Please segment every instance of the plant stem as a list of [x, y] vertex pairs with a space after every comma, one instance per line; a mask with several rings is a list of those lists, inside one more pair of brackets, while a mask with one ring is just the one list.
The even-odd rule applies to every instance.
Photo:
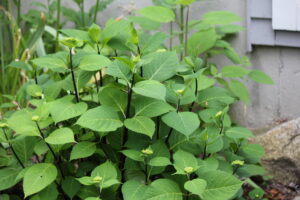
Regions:
[[72, 80], [75, 94], [76, 98], [76, 101], [77, 103], [80, 102], [79, 94], [78, 91], [76, 83], [75, 75], [73, 65], [72, 52], [72, 48], [70, 48], [70, 65]]
[[[169, 145], [169, 139], [173, 131], [173, 129], [172, 127], [169, 131], [169, 132], [165, 141], [166, 144]], [[180, 97], [178, 97], [178, 100], [176, 108], [176, 112], [178, 113], [179, 112], [180, 102]]]
[[[180, 45], [183, 46], [184, 46], [184, 7], [182, 4], [180, 7], [180, 33], [179, 37]], [[181, 51], [180, 56], [180, 60], [184, 59], [183, 58], [183, 51]]]
[[169, 45], [170, 51], [172, 51], [173, 45], [173, 22], [170, 22], [170, 38]]
[[58, 51], [59, 49], [59, 37], [60, 21], [60, 16], [61, 10], [60, 12], [61, 8], [61, 0], [57, 0], [57, 13], [56, 28], [56, 43], [55, 50]]
[[84, 29], [85, 27], [85, 18], [84, 14], [85, 16], [84, 9], [84, 2], [83, 0], [80, 6], [81, 15], [82, 21], [82, 25]]
[[9, 145], [9, 146], [18, 162], [21, 166], [23, 168], [25, 168], [24, 164], [22, 162], [15, 151], [13, 147], [9, 141], [9, 139], [6, 132], [5, 128], [2, 128], [4, 134], [7, 141]]
[[[64, 179], [64, 175], [59, 163], [61, 162], [59, 162], [60, 160], [61, 159], [56, 156], [54, 151], [50, 145], [46, 142], [45, 143], [53, 156], [58, 168], [59, 168], [61, 174], [63, 179]], [[36, 125], [39, 131], [40, 135], [45, 142], [45, 136], [42, 131], [40, 127], [38, 122], [36, 120]]]
[[[195, 78], [195, 93], [194, 93], [196, 98], [197, 98], [198, 88], [198, 80], [199, 79]], [[190, 113], [192, 111], [195, 104], [195, 101], [193, 101], [189, 108]], [[195, 73], [196, 73], [194, 69], [193, 71]]]
[[185, 56], [187, 56], [187, 50], [188, 38], [189, 26], [188, 28], [189, 16], [189, 6], [187, 6], [186, 16], [185, 23], [185, 28], [184, 26], [185, 30], [185, 44], [184, 48]]
[[160, 117], [158, 117], [160, 116], [156, 117], [156, 133], [157, 141], [159, 139], [160, 133], [159, 135], [160, 129]]
[[[99, 79], [100, 87], [104, 86], [103, 85], [102, 74], [101, 68], [99, 71], [100, 76]], [[98, 44], [97, 45], [97, 52], [99, 56], [101, 52], [101, 51]]]
[[17, 3], [17, 22], [19, 27], [20, 27], [21, 19], [21, 0], [18, 0]]
[[97, 94], [99, 92], [99, 88], [97, 78], [95, 73], [94, 75], [95, 83], [97, 91]]
[[93, 20], [96, 25], [97, 19], [98, 9], [100, 0], [97, 0], [95, 8], [94, 19], [95, 20]]
[[203, 155], [202, 159], [205, 160], [206, 158], [207, 144], [206, 140], [205, 142], [203, 151]]
[[[186, 200], [189, 200], [190, 192], [188, 191], [186, 191]], [[187, 174], [187, 178], [189, 182], [191, 179], [190, 174]]]

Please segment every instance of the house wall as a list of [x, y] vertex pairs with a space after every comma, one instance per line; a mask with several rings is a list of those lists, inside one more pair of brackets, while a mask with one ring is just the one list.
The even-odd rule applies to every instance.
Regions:
[[[300, 117], [300, 49], [296, 48], [278, 47], [254, 46], [252, 53], [247, 53], [247, 31], [244, 31], [232, 39], [233, 45], [240, 55], [246, 55], [250, 57], [252, 64], [252, 69], [262, 70], [271, 76], [275, 82], [275, 85], [262, 85], [251, 82], [247, 83], [250, 91], [252, 100], [250, 104], [246, 105], [239, 103], [232, 108], [232, 115], [235, 121], [240, 124], [255, 130], [262, 132], [280, 122], [284, 120]], [[247, 5], [246, 0], [202, 0], [193, 5], [190, 10], [191, 14], [191, 19], [197, 19], [201, 18], [202, 14], [209, 11], [222, 10], [230, 11], [239, 15], [245, 19], [241, 24], [246, 26], [246, 20]], [[98, 15], [98, 23], [103, 24], [107, 18], [113, 17], [126, 16], [130, 10], [143, 7], [151, 4], [151, 0], [115, 0], [105, 11]], [[213, 60], [221, 66], [225, 65], [230, 63], [222, 57], [218, 57]], [[63, 0], [63, 4], [68, 6], [77, 7], [71, 0], [69, 1]], [[29, 0], [23, 0], [24, 7], [22, 6], [24, 13], [28, 8]], [[95, 3], [95, 0], [87, 0], [86, 8]]]

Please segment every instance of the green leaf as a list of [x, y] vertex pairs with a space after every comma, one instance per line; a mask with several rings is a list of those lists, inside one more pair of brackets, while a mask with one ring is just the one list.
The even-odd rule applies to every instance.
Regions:
[[141, 156], [143, 155], [140, 151], [134, 150], [124, 150], [120, 152], [122, 153], [127, 157], [133, 160], [138, 161], [144, 161], [144, 158]]
[[190, 112], [178, 112], [180, 113], [174, 112], [170, 112], [162, 117], [162, 121], [169, 126], [173, 128], [179, 132], [187, 136], [188, 136], [194, 132], [199, 126], [200, 125], [200, 121], [197, 115], [197, 114]]
[[174, 166], [176, 170], [176, 174], [189, 174], [197, 170], [198, 168], [198, 162], [195, 156], [192, 154], [183, 150], [179, 149], [179, 150], [175, 152], [173, 157], [174, 159]]
[[83, 102], [77, 103], [76, 104], [72, 102], [73, 96], [66, 96], [62, 98], [49, 103], [49, 110], [53, 119], [55, 122], [56, 123], [63, 121], [79, 116], [84, 113], [87, 109], [87, 104]]
[[246, 139], [250, 137], [253, 137], [253, 135], [251, 131], [245, 128], [241, 127], [235, 127], [231, 128], [227, 130], [226, 129], [225, 135], [228, 137], [235, 139]]
[[247, 103], [249, 103], [250, 99], [248, 89], [242, 82], [235, 80], [231, 80], [230, 84], [230, 88], [232, 92], [244, 102]]
[[80, 189], [80, 184], [75, 178], [71, 177], [67, 177], [63, 180], [62, 184], [62, 188], [65, 193], [70, 199], [74, 199], [73, 198], [77, 193]]
[[166, 94], [166, 89], [164, 85], [157, 81], [153, 80], [147, 80], [139, 82], [132, 88], [134, 92], [140, 95], [156, 99], [163, 100], [164, 102]]
[[198, 95], [197, 103], [198, 102], [200, 104], [208, 104], [208, 106], [209, 106], [211, 102], [216, 101], [221, 102], [226, 104], [230, 104], [234, 102], [235, 100], [229, 93], [226, 89], [218, 87], [214, 87], [206, 89], [201, 92], [201, 95]]
[[143, 74], [145, 78], [151, 80], [164, 81], [172, 77], [176, 74], [176, 71], [180, 66], [178, 58], [176, 52], [156, 52], [143, 57], [143, 59], [148, 60], [150, 60], [150, 62], [144, 65], [143, 68]]
[[180, 189], [176, 182], [173, 181], [168, 179], [158, 179], [151, 183], [148, 189], [146, 190], [144, 200], [182, 200], [182, 194]]
[[127, 106], [127, 94], [120, 89], [121, 88], [111, 87], [105, 87], [101, 89], [99, 93], [99, 100], [101, 104], [101, 105], [105, 105], [110, 106], [114, 108], [118, 111], [121, 111], [124, 116], [125, 116], [125, 110]]
[[178, 4], [187, 6], [188, 5], [193, 4], [191, 3], [195, 2], [195, 0], [176, 0], [175, 3]]
[[69, 128], [60, 128], [51, 133], [44, 141], [50, 144], [56, 145], [63, 144], [71, 143], [75, 142], [74, 138], [74, 134], [72, 130]]
[[56, 179], [57, 175], [57, 171], [56, 167], [52, 164], [48, 163], [40, 163], [32, 166], [25, 172], [24, 177], [23, 186], [25, 197], [25, 198], [42, 190], [49, 185]]
[[207, 182], [207, 186], [203, 194], [203, 200], [220, 200], [231, 199], [241, 188], [242, 182], [239, 180], [234, 176], [225, 172], [219, 171], [209, 171], [203, 174], [202, 174], [201, 178], [203, 179]]
[[32, 117], [30, 112], [26, 110], [21, 110], [16, 112], [7, 120], [9, 127], [15, 131], [16, 133], [16, 134], [28, 136], [40, 136], [39, 130], [38, 129], [34, 121], [32, 121]]
[[32, 60], [31, 62], [41, 68], [56, 69], [66, 69], [68, 68], [67, 65], [62, 59], [54, 57], [55, 56], [49, 57], [51, 56], [43, 56], [45, 57], [40, 57]]
[[134, 103], [135, 112], [135, 116], [139, 116], [154, 117], [159, 116], [170, 111], [175, 111], [175, 108], [174, 108], [170, 105], [167, 103], [163, 101], [145, 97], [141, 96], [137, 96], [137, 97]]
[[24, 62], [20, 61], [12, 61], [9, 65], [8, 63], [8, 67], [13, 67], [19, 69], [25, 70], [27, 71], [31, 71], [32, 69], [32, 67], [28, 64]]
[[59, 194], [57, 188], [56, 189], [56, 184], [53, 183], [51, 184], [37, 194], [32, 197], [32, 200], [57, 200]]
[[166, 34], [161, 32], [158, 32], [153, 35], [151, 35], [145, 34], [145, 33], [140, 36], [141, 38], [140, 46], [142, 54], [144, 55], [145, 54], [153, 52], [157, 50], [162, 47], [164, 42], [167, 38], [167, 36]]
[[60, 32], [61, 32], [69, 37], [71, 37], [75, 38], [79, 40], [86, 41], [90, 41], [90, 39], [89, 35], [87, 31], [78, 30], [74, 29], [61, 29]]
[[268, 75], [261, 71], [256, 70], [252, 70], [249, 74], [249, 78], [256, 82], [266, 84], [274, 84], [273, 80]]
[[208, 77], [204, 75], [201, 75], [197, 78], [198, 82], [197, 80], [198, 87], [198, 91], [200, 91], [208, 88], [214, 85], [216, 81], [215, 80], [215, 79], [208, 78]]
[[96, 152], [96, 144], [92, 142], [89, 142], [85, 141], [77, 144], [73, 147], [71, 153], [70, 160], [76, 160], [74, 159], [84, 158], [88, 157], [92, 155]]
[[154, 21], [142, 16], [128, 16], [127, 18], [132, 22], [135, 24], [137, 24], [141, 26], [144, 30], [158, 30], [160, 28], [161, 24], [161, 23]]
[[17, 183], [16, 178], [20, 171], [19, 169], [11, 168], [2, 168], [4, 169], [0, 169], [0, 191], [2, 191], [8, 189], [12, 187]]
[[93, 23], [88, 30], [88, 33], [90, 37], [94, 42], [98, 43], [100, 40], [101, 29], [99, 25]]
[[106, 162], [97, 167], [92, 171], [91, 176], [92, 177], [97, 177], [97, 176], [102, 178], [102, 179], [100, 183], [100, 187], [105, 189], [111, 186], [119, 183], [118, 179], [117, 181], [118, 175], [118, 173], [115, 167], [110, 161], [106, 161]]
[[247, 178], [253, 176], [262, 176], [266, 174], [266, 170], [262, 167], [257, 165], [251, 164], [244, 164], [244, 165], [238, 168], [237, 173], [240, 177], [245, 177]]
[[115, 77], [118, 78], [122, 79], [129, 83], [132, 76], [132, 72], [131, 71], [130, 66], [123, 62], [119, 60], [114, 60], [109, 66], [106, 72], [107, 74]]
[[100, 55], [94, 54], [96, 55], [87, 55], [82, 58], [79, 65], [79, 68], [86, 71], [97, 71], [101, 69], [110, 65], [111, 63], [111, 62], [107, 57]]
[[166, 23], [174, 20], [175, 19], [175, 15], [173, 11], [170, 9], [164, 7], [156, 6], [150, 6], [143, 8], [139, 10], [138, 11], [139, 14], [154, 21], [160, 22], [162, 23]]
[[83, 127], [88, 128], [95, 131], [104, 132], [114, 131], [118, 128], [123, 126], [123, 124], [120, 120], [118, 115], [114, 108], [107, 106], [103, 105], [89, 110], [85, 113], [78, 119], [77, 124]]
[[124, 124], [129, 130], [146, 135], [152, 138], [153, 135], [155, 130], [155, 124], [150, 118], [142, 116], [137, 116], [132, 118], [124, 120]]
[[203, 194], [207, 184], [205, 180], [197, 178], [186, 182], [185, 181], [184, 187], [185, 189], [193, 194], [197, 195], [201, 198], [202, 198], [202, 194]]
[[34, 147], [36, 142], [37, 142], [36, 138], [32, 137], [28, 137], [27, 136], [23, 137], [18, 137], [14, 140], [12, 142], [12, 147], [13, 147], [15, 152], [23, 164], [26, 164], [30, 158], [31, 158], [34, 151]]
[[188, 41], [188, 52], [191, 56], [196, 57], [201, 54], [210, 49], [215, 45], [217, 39], [217, 35], [214, 28], [213, 30], [211, 27], [211, 29], [203, 30], [199, 32], [193, 34]]
[[222, 73], [223, 77], [234, 78], [238, 77], [242, 77], [248, 74], [249, 72], [250, 71], [242, 67], [236, 66], [226, 66], [222, 68]]
[[162, 157], [155, 157], [151, 159], [148, 164], [151, 166], [158, 167], [171, 165], [172, 164], [169, 159], [170, 158]]
[[147, 189], [147, 186], [135, 180], [130, 180], [126, 182], [125, 182], [122, 187], [122, 192], [124, 200], [141, 200], [143, 196]]
[[263, 155], [264, 157], [265, 152], [263, 147], [261, 145], [257, 144], [247, 144], [242, 146], [239, 152], [239, 156], [240, 155], [244, 157], [245, 157], [246, 162], [250, 163], [250, 164], [254, 163], [258, 163], [260, 160]]
[[225, 11], [212, 11], [214, 12], [209, 12], [205, 14], [204, 14], [203, 18], [203, 22], [207, 24], [211, 24], [215, 25], [220, 24], [227, 24], [238, 21], [241, 21], [241, 18], [237, 15], [233, 13]]

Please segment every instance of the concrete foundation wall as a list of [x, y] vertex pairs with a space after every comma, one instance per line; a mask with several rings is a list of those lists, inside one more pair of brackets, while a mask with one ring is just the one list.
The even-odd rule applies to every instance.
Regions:
[[[275, 82], [275, 85], [263, 85], [250, 82], [248, 84], [250, 90], [252, 102], [247, 106], [242, 103], [236, 104], [232, 110], [233, 117], [237, 123], [259, 131], [263, 131], [276, 124], [288, 119], [300, 117], [300, 49], [296, 48], [274, 47], [262, 47], [260, 46], [254, 47], [253, 52], [247, 54], [247, 32], [244, 31], [231, 40], [234, 46], [240, 55], [246, 55], [250, 57], [252, 64], [251, 68], [261, 70], [265, 72], [271, 76]], [[191, 19], [200, 19], [203, 13], [210, 11], [221, 10], [231, 11], [246, 19], [246, 6], [246, 0], [203, 0], [194, 4], [191, 8]], [[104, 11], [98, 15], [98, 23], [103, 24], [108, 18], [113, 17], [125, 16], [133, 10], [152, 4], [150, 0], [116, 0]], [[220, 57], [213, 60], [221, 66], [223, 66], [229, 63], [226, 59]], [[63, 0], [63, 4], [68, 6], [77, 7], [71, 0]], [[29, 0], [23, 0], [24, 5], [22, 8], [25, 13], [28, 8]], [[86, 0], [86, 8], [95, 3], [95, 0]], [[246, 20], [240, 23], [246, 27]]]

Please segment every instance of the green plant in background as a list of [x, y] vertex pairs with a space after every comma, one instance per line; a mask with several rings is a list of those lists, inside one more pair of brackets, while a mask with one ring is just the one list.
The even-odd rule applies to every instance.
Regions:
[[[64, 37], [60, 42], [66, 50], [33, 59], [29, 61], [36, 72], [35, 78], [28, 80], [17, 93], [19, 97], [28, 101], [28, 107], [5, 113], [0, 124], [0, 165], [0, 184], [1, 198], [53, 200], [57, 199], [112, 200], [118, 199], [131, 200], [148, 200], [153, 199], [176, 200], [219, 200], [242, 199], [242, 185], [244, 181], [251, 182], [250, 177], [256, 175], [263, 175], [266, 171], [258, 164], [265, 151], [258, 144], [249, 144], [247, 139], [254, 136], [248, 129], [234, 125], [228, 113], [230, 105], [240, 100], [249, 103], [249, 93], [242, 80], [250, 79], [260, 83], [273, 84], [272, 80], [262, 72], [248, 69], [249, 63], [247, 58], [239, 56], [225, 39], [226, 35], [240, 31], [242, 27], [232, 24], [241, 19], [234, 14], [222, 11], [206, 13], [200, 20], [188, 21], [188, 7], [194, 0], [170, 0], [153, 2], [160, 5], [147, 7], [137, 11], [137, 16], [128, 17], [128, 20], [108, 20], [103, 28], [93, 23], [88, 30], [64, 29], [60, 30]], [[225, 55], [234, 65], [217, 67], [210, 59], [216, 55]], [[162, 23], [172, 23], [170, 34], [166, 34], [158, 30]], [[179, 46], [174, 46], [172, 40], [179, 36]], [[170, 39], [170, 48], [165, 46], [166, 39]], [[179, 28], [179, 33], [175, 28], [176, 23]]]

